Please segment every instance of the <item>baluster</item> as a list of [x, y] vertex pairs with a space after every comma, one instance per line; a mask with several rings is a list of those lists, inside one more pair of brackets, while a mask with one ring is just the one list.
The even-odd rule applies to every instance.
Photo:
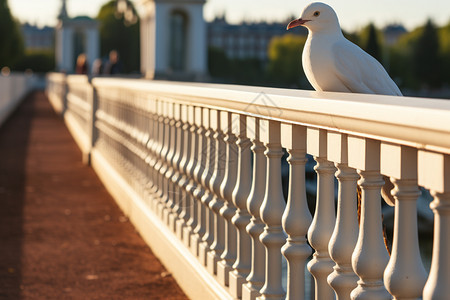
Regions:
[[167, 191], [166, 182], [165, 178], [165, 174], [168, 168], [168, 156], [170, 152], [171, 148], [171, 110], [170, 103], [164, 102], [164, 134], [163, 149], [161, 155], [161, 164], [157, 174], [158, 178], [158, 190], [156, 194], [158, 198], [157, 215], [163, 220], [163, 212], [166, 208], [166, 204], [167, 198], [166, 199]]
[[264, 225], [261, 220], [260, 215], [260, 211], [264, 198], [266, 179], [266, 158], [264, 155], [265, 148], [263, 144], [260, 140], [260, 119], [249, 117], [247, 119], [247, 134], [252, 140], [253, 145], [251, 149], [253, 152], [253, 175], [251, 191], [247, 201], [247, 208], [251, 216], [250, 222], [245, 229], [251, 237], [251, 269], [250, 273], [246, 279], [249, 282], [242, 287], [242, 300], [255, 300], [260, 294], [259, 292], [263, 286], [265, 279], [264, 275], [265, 269], [265, 258], [264, 247], [258, 238], [264, 232]]
[[147, 180], [145, 188], [145, 197], [147, 203], [147, 200], [149, 205], [151, 208], [151, 191], [153, 184], [152, 172], [155, 161], [158, 135], [158, 127], [157, 118], [158, 120], [157, 110], [156, 106], [157, 102], [151, 99], [148, 102], [150, 115], [148, 120], [149, 124], [150, 138], [146, 146], [148, 155], [145, 160], [146, 165], [145, 170], [146, 168], [146, 178]]
[[183, 133], [182, 129], [183, 123], [181, 119], [181, 104], [174, 104], [174, 117], [176, 122], [175, 125], [175, 133], [176, 137], [175, 141], [176, 147], [175, 154], [173, 158], [172, 176], [167, 177], [171, 186], [170, 193], [172, 201], [171, 206], [171, 211], [169, 212], [168, 221], [169, 228], [176, 234], [176, 229], [175, 225], [179, 215], [181, 212], [181, 195], [179, 187], [179, 182], [181, 179], [181, 161], [183, 157]]
[[306, 261], [311, 253], [311, 249], [306, 240], [306, 235], [312, 219], [307, 203], [305, 180], [306, 148], [306, 127], [282, 124], [282, 140], [283, 146], [287, 149], [289, 156], [287, 160], [290, 166], [289, 187], [289, 192], [286, 209], [283, 214], [282, 222], [284, 230], [288, 235], [286, 242], [282, 248], [282, 254], [286, 257], [288, 270], [287, 283], [287, 292], [286, 299], [292, 300], [305, 298], [305, 267]]
[[332, 261], [328, 252], [328, 245], [335, 226], [335, 220], [334, 173], [336, 170], [332, 162], [327, 160], [327, 131], [321, 129], [307, 128], [307, 141], [308, 153], [312, 154], [317, 163], [314, 169], [317, 174], [317, 186], [316, 207], [314, 216], [311, 224], [308, 230], [308, 239], [311, 245], [315, 250], [312, 260], [307, 265], [308, 269], [315, 279], [315, 295], [316, 299], [334, 299], [334, 292], [328, 284], [327, 279], [328, 275], [333, 271], [334, 262]]
[[174, 163], [173, 158], [174, 160], [177, 145], [176, 144], [176, 132], [175, 107], [173, 103], [168, 103], [168, 112], [169, 124], [168, 122], [169, 130], [169, 143], [167, 156], [165, 165], [161, 170], [162, 179], [164, 189], [164, 193], [162, 197], [161, 202], [165, 204], [161, 214], [163, 222], [167, 225], [169, 224], [169, 215], [172, 210], [174, 206], [174, 202], [173, 198], [172, 189], [173, 185], [172, 184], [171, 178], [174, 173], [173, 165]]
[[352, 257], [352, 266], [354, 271], [359, 277], [358, 286], [351, 293], [351, 299], [392, 299], [383, 284], [383, 273], [389, 259], [389, 256], [385, 247], [382, 230], [381, 201], [381, 188], [384, 184], [383, 178], [380, 174], [380, 141], [352, 136], [348, 136], [348, 159], [350, 167], [358, 169], [361, 178], [358, 182], [361, 188], [361, 211], [360, 228], [357, 242]]
[[205, 114], [207, 115], [209, 113], [207, 108], [198, 108], [196, 115], [196, 123], [198, 127], [197, 131], [198, 141], [198, 153], [196, 167], [194, 171], [194, 179], [196, 183], [196, 187], [192, 194], [195, 203], [193, 208], [197, 218], [196, 221], [196, 226], [191, 237], [191, 250], [196, 257], [199, 253], [199, 243], [204, 233], [205, 208], [202, 204], [201, 199], [203, 197], [205, 189], [202, 183], [202, 177], [204, 172], [206, 171], [205, 166], [207, 159], [206, 151], [207, 147], [204, 123], [205, 119], [209, 120], [210, 117], [204, 118]]
[[384, 282], [386, 288], [395, 299], [416, 299], [420, 298], [426, 281], [427, 275], [421, 260], [418, 241], [417, 214], [416, 200], [421, 194], [417, 184], [417, 150], [413, 148], [403, 146], [381, 143], [381, 171], [384, 175], [391, 176], [391, 180], [396, 188], [391, 192], [395, 199], [395, 214], [392, 253], [388, 264], [384, 272]]
[[450, 241], [449, 237], [450, 227], [450, 156], [443, 154], [419, 150], [418, 158], [419, 184], [430, 189], [434, 199], [430, 206], [434, 214], [434, 226], [432, 259], [430, 272], [423, 291], [423, 300], [438, 299], [447, 299], [450, 294], [450, 286], [449, 282], [450, 274]]
[[219, 111], [215, 111], [214, 115], [211, 119], [211, 127], [215, 132], [213, 137], [216, 141], [215, 148], [215, 154], [216, 158], [214, 168], [214, 173], [212, 177], [213, 182], [212, 185], [213, 198], [209, 204], [209, 206], [212, 212], [213, 224], [214, 240], [211, 245], [210, 250], [207, 255], [207, 267], [209, 272], [214, 275], [217, 274], [217, 264], [224, 249], [224, 227], [225, 225], [224, 220], [220, 215], [220, 209], [224, 206], [224, 202], [221, 196], [221, 187], [222, 183], [225, 179], [224, 177], [226, 162], [226, 146], [224, 140], [224, 135], [222, 131], [223, 127], [221, 125], [221, 117], [222, 113]]
[[152, 210], [157, 213], [158, 200], [157, 193], [159, 189], [159, 180], [158, 174], [162, 164], [162, 154], [164, 147], [164, 106], [162, 101], [157, 101], [157, 108], [158, 140], [156, 146], [155, 153], [156, 153], [154, 161], [152, 167], [153, 170], [152, 175], [152, 179], [153, 184], [152, 188], [150, 192], [152, 193], [153, 201]]
[[202, 176], [202, 184], [205, 189], [205, 192], [201, 200], [204, 207], [205, 215], [204, 221], [205, 225], [205, 232], [202, 238], [202, 240], [199, 246], [199, 259], [202, 264], [206, 266], [207, 262], [207, 251], [214, 240], [213, 233], [213, 217], [209, 205], [213, 198], [213, 175], [216, 157], [215, 154], [215, 144], [216, 142], [213, 138], [214, 131], [211, 126], [212, 119], [217, 117], [217, 110], [213, 110], [207, 109], [204, 114], [204, 121], [206, 132], [205, 131], [206, 145], [206, 154], [207, 158], [205, 167], [205, 171]]
[[220, 214], [225, 220], [225, 237], [224, 250], [221, 256], [221, 260], [218, 264], [217, 269], [217, 274], [219, 282], [225, 286], [229, 286], [229, 273], [236, 258], [236, 242], [237, 234], [235, 228], [231, 223], [231, 220], [235, 213], [236, 209], [232, 202], [232, 195], [236, 182], [238, 162], [238, 152], [236, 142], [237, 138], [232, 131], [232, 122], [231, 113], [226, 112], [222, 112], [221, 124], [226, 134], [225, 141], [227, 143], [226, 154], [226, 165], [224, 179], [221, 186], [221, 195], [225, 202], [224, 206], [220, 209]]
[[198, 143], [197, 128], [195, 120], [195, 116], [199, 109], [195, 107], [189, 107], [188, 113], [189, 115], [189, 120], [191, 124], [190, 128], [191, 142], [191, 149], [190, 154], [191, 154], [187, 168], [187, 173], [188, 183], [186, 186], [186, 199], [188, 210], [188, 220], [185, 227], [183, 229], [183, 240], [186, 246], [190, 249], [191, 235], [197, 224], [197, 216], [195, 208], [195, 201], [192, 196], [192, 192], [195, 190], [196, 186], [194, 180], [194, 170], [198, 161], [198, 156], [199, 152]]
[[338, 299], [350, 299], [350, 294], [352, 290], [356, 288], [358, 277], [353, 271], [351, 263], [352, 253], [355, 247], [358, 237], [357, 196], [356, 192], [357, 188], [357, 180], [360, 178], [355, 169], [348, 167], [348, 154], [347, 135], [333, 132], [328, 132], [327, 149], [328, 159], [335, 162], [335, 165], [338, 170], [335, 175], [338, 180], [339, 187], [338, 190], [337, 215], [336, 222], [333, 233], [328, 246], [330, 256], [335, 263], [334, 270], [328, 277], [328, 283], [334, 290]]
[[189, 118], [189, 107], [185, 105], [182, 105], [181, 110], [181, 117], [183, 124], [182, 129], [183, 143], [183, 155], [182, 159], [180, 163], [180, 168], [181, 178], [178, 183], [179, 187], [180, 197], [180, 203], [181, 211], [176, 221], [176, 233], [179, 239], [183, 241], [183, 233], [185, 229], [187, 223], [189, 219], [189, 208], [187, 194], [186, 189], [189, 182], [188, 171], [188, 163], [190, 159], [191, 155], [191, 138]]
[[259, 239], [265, 247], [266, 257], [265, 283], [260, 292], [262, 296], [257, 299], [284, 299], [285, 293], [281, 281], [282, 274], [281, 255], [281, 248], [285, 242], [286, 238], [281, 224], [284, 211], [286, 206], [282, 190], [281, 175], [281, 158], [283, 154], [281, 146], [280, 123], [276, 121], [271, 121], [263, 120], [261, 123], [261, 135], [266, 147], [265, 155], [267, 158], [267, 177], [265, 194], [263, 203], [260, 209], [260, 213], [262, 220], [265, 225], [264, 230]]
[[251, 257], [250, 246], [250, 237], [246, 231], [246, 227], [249, 223], [251, 218], [247, 210], [247, 200], [250, 193], [251, 185], [251, 152], [250, 147], [251, 143], [247, 136], [246, 115], [233, 114], [233, 128], [238, 138], [237, 142], [238, 150], [238, 165], [236, 185], [232, 194], [233, 203], [237, 209], [235, 214], [231, 220], [237, 231], [237, 251], [236, 260], [233, 266], [234, 271], [230, 273], [230, 292], [233, 297], [241, 298], [242, 294], [242, 285], [246, 282], [246, 278], [249, 274], [250, 270]]

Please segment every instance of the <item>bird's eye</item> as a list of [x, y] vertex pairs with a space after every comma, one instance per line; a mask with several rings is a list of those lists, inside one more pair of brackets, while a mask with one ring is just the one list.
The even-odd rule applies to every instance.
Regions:
[[313, 15], [316, 17], [317, 17], [321, 14], [320, 13], [319, 11], [315, 11]]

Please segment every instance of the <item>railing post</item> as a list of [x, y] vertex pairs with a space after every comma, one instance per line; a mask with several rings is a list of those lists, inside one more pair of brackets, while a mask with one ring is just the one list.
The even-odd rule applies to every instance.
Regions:
[[165, 203], [162, 213], [162, 219], [165, 225], [169, 225], [169, 216], [171, 213], [174, 206], [174, 196], [172, 187], [173, 187], [171, 178], [174, 173], [174, 159], [177, 147], [176, 142], [177, 141], [176, 134], [176, 114], [175, 107], [174, 103], [168, 103], [169, 131], [169, 148], [165, 165], [162, 172], [162, 180], [164, 188], [164, 193], [162, 198], [162, 202]]
[[450, 276], [450, 241], [449, 237], [450, 227], [450, 156], [448, 155], [423, 150], [419, 150], [418, 157], [419, 184], [430, 189], [434, 199], [430, 206], [434, 213], [434, 226], [432, 259], [430, 272], [423, 291], [423, 300], [440, 299], [447, 299], [450, 294], [450, 286], [449, 282]]
[[175, 142], [176, 147], [174, 156], [172, 160], [172, 166], [171, 171], [172, 175], [166, 174], [166, 177], [169, 182], [170, 189], [169, 196], [171, 201], [170, 205], [171, 209], [169, 212], [168, 221], [168, 225], [171, 230], [176, 234], [176, 222], [181, 212], [181, 194], [178, 183], [181, 179], [181, 162], [183, 155], [183, 133], [182, 129], [183, 123], [181, 119], [181, 105], [176, 103], [174, 105], [175, 135]]
[[208, 126], [204, 121], [209, 121], [208, 113], [209, 114], [208, 108], [204, 108], [198, 107], [196, 113], [197, 134], [198, 138], [198, 150], [199, 150], [197, 158], [196, 167], [194, 171], [194, 179], [196, 182], [196, 187], [192, 194], [195, 205], [193, 207], [195, 216], [196, 213], [196, 226], [191, 237], [191, 252], [197, 257], [199, 253], [199, 244], [205, 231], [204, 227], [205, 217], [205, 208], [201, 201], [205, 191], [205, 189], [202, 183], [202, 179], [203, 173], [208, 171], [205, 167], [207, 159], [207, 141], [205, 135], [205, 125]]
[[233, 114], [233, 121], [235, 133], [238, 137], [237, 145], [238, 147], [238, 160], [237, 181], [233, 193], [233, 202], [237, 209], [235, 214], [232, 219], [232, 223], [236, 227], [237, 233], [237, 257], [233, 266], [234, 270], [230, 275], [230, 292], [233, 297], [241, 298], [242, 294], [242, 285], [246, 282], [246, 278], [250, 271], [251, 256], [250, 247], [250, 237], [245, 229], [250, 221], [250, 216], [247, 210], [247, 200], [250, 193], [251, 185], [251, 174], [252, 170], [251, 159], [250, 141], [247, 137], [247, 127], [246, 116], [241, 114]]
[[327, 160], [327, 132], [322, 129], [307, 128], [307, 141], [308, 153], [312, 154], [317, 163], [314, 169], [317, 174], [317, 185], [316, 208], [313, 219], [308, 231], [308, 239], [311, 245], [315, 250], [312, 260], [307, 265], [308, 269], [315, 279], [315, 291], [316, 299], [333, 299], [334, 295], [333, 291], [327, 282], [327, 277], [333, 270], [334, 262], [332, 261], [328, 252], [328, 245], [335, 226], [335, 217], [334, 176], [335, 168], [333, 163]]
[[286, 300], [305, 299], [305, 267], [306, 261], [311, 254], [311, 247], [307, 244], [306, 235], [312, 220], [307, 203], [305, 179], [306, 149], [306, 127], [294, 125], [286, 125], [282, 124], [282, 143], [289, 153], [288, 162], [290, 167], [289, 186], [289, 193], [286, 208], [283, 215], [282, 222], [283, 227], [288, 236], [286, 242], [282, 248], [282, 254], [286, 257], [288, 270], [287, 273], [287, 289]]
[[237, 139], [232, 130], [232, 114], [228, 112], [221, 112], [222, 114], [221, 118], [222, 126], [226, 133], [225, 141], [227, 144], [226, 156], [227, 158], [224, 179], [221, 186], [221, 196], [225, 201], [225, 205], [221, 208], [220, 213], [225, 220], [225, 245], [224, 250], [221, 256], [222, 260], [218, 263], [217, 272], [218, 279], [221, 284], [228, 286], [229, 284], [229, 274], [232, 270], [232, 265], [236, 258], [236, 239], [237, 235], [235, 227], [231, 224], [231, 220], [235, 213], [236, 209], [232, 202], [232, 195], [236, 182], [238, 162], [238, 152], [236, 144]]
[[349, 152], [348, 154], [349, 166], [358, 169], [361, 178], [358, 182], [361, 188], [361, 210], [360, 229], [356, 246], [352, 255], [352, 266], [354, 271], [359, 277], [358, 286], [352, 291], [351, 296], [352, 300], [359, 299], [391, 299], [390, 295], [385, 288], [383, 284], [383, 273], [388, 262], [389, 256], [385, 247], [382, 230], [381, 201], [381, 189], [384, 184], [384, 180], [380, 173], [380, 142], [375, 140], [353, 136], [348, 136], [348, 143]]
[[337, 214], [335, 227], [328, 246], [330, 256], [336, 264], [333, 268], [335, 270], [327, 278], [328, 283], [334, 290], [338, 299], [350, 299], [350, 292], [357, 287], [358, 276], [352, 270], [351, 259], [358, 237], [357, 196], [357, 180], [360, 178], [355, 169], [348, 167], [348, 152], [347, 135], [333, 132], [328, 132], [327, 139], [327, 154], [329, 160], [335, 162], [336, 169], [338, 170], [335, 175], [338, 180], [339, 186], [338, 191]]
[[195, 116], [198, 111], [197, 107], [189, 106], [189, 120], [191, 124], [190, 128], [191, 142], [191, 148], [189, 162], [187, 168], [187, 177], [189, 181], [186, 187], [186, 193], [187, 207], [189, 207], [188, 220], [184, 228], [183, 235], [183, 240], [186, 246], [190, 249], [191, 237], [193, 231], [197, 224], [197, 217], [195, 207], [195, 200], [192, 195], [192, 193], [196, 187], [194, 180], [194, 170], [198, 161], [199, 148], [198, 145], [197, 127], [195, 121]]
[[260, 215], [260, 211], [264, 198], [266, 179], [266, 158], [264, 154], [265, 149], [264, 145], [260, 140], [260, 119], [251, 117], [247, 117], [247, 134], [252, 140], [253, 145], [251, 149], [253, 152], [253, 172], [252, 187], [247, 202], [247, 208], [251, 216], [250, 222], [245, 229], [251, 237], [251, 269], [250, 273], [246, 279], [248, 283], [243, 286], [242, 293], [242, 300], [255, 300], [260, 294], [259, 292], [263, 286], [265, 279], [265, 258], [264, 247], [258, 238], [264, 232], [264, 225], [261, 220]]
[[182, 105], [181, 110], [181, 119], [183, 123], [182, 129], [182, 133], [183, 155], [182, 159], [180, 163], [180, 168], [181, 178], [178, 183], [179, 187], [180, 197], [180, 205], [181, 211], [176, 221], [176, 234], [180, 240], [184, 240], [183, 234], [187, 223], [189, 219], [189, 208], [186, 188], [189, 182], [188, 171], [188, 165], [191, 155], [191, 139], [189, 117], [189, 107], [185, 105]]
[[394, 184], [395, 188], [392, 193], [395, 199], [395, 214], [393, 240], [391, 257], [387, 266], [384, 272], [384, 281], [386, 289], [397, 299], [417, 299], [421, 297], [425, 283], [427, 278], [427, 274], [423, 266], [420, 254], [418, 240], [417, 213], [416, 202], [421, 193], [418, 188], [417, 181], [417, 150], [409, 147], [383, 143], [381, 145], [381, 171], [384, 175], [391, 176], [391, 180]]
[[206, 156], [205, 170], [203, 173], [201, 181], [205, 191], [201, 199], [201, 203], [203, 204], [203, 209], [205, 213], [204, 224], [204, 234], [201, 242], [199, 245], [199, 259], [202, 264], [206, 266], [207, 262], [207, 252], [214, 239], [213, 234], [213, 213], [210, 208], [209, 205], [213, 198], [213, 176], [216, 158], [215, 153], [215, 148], [216, 142], [213, 137], [214, 132], [211, 125], [213, 118], [217, 118], [217, 111], [215, 110], [207, 109], [204, 114], [204, 126], [206, 130], [205, 134], [206, 144], [205, 148]]
[[215, 156], [214, 173], [212, 177], [212, 186], [213, 198], [209, 204], [209, 206], [212, 212], [211, 216], [213, 219], [213, 225], [214, 239], [210, 247], [210, 250], [207, 255], [207, 267], [209, 272], [214, 275], [217, 274], [217, 264], [224, 249], [225, 234], [224, 229], [225, 224], [220, 214], [220, 210], [224, 206], [224, 202], [221, 196], [221, 187], [224, 177], [226, 162], [226, 148], [224, 140], [224, 135], [222, 131], [223, 128], [221, 124], [222, 113], [220, 111], [212, 110], [211, 126], [214, 131], [214, 138], [216, 142], [215, 147]]
[[282, 190], [281, 175], [281, 157], [284, 155], [281, 147], [280, 122], [264, 120], [261, 123], [261, 132], [262, 140], [265, 142], [266, 148], [265, 154], [267, 158], [267, 178], [265, 196], [260, 211], [261, 218], [265, 225], [264, 231], [260, 236], [260, 240], [265, 247], [266, 257], [265, 283], [260, 292], [262, 296], [257, 299], [284, 299], [285, 293], [281, 281], [282, 274], [281, 255], [281, 246], [285, 243], [286, 239], [282, 226], [282, 217], [286, 206]]

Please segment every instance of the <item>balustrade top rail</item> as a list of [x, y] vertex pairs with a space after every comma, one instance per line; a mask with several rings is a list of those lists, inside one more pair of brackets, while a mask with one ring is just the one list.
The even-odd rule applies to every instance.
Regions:
[[129, 91], [134, 94], [139, 93], [145, 93], [146, 97], [156, 99], [161, 96], [165, 101], [172, 101], [205, 107], [224, 109], [268, 119], [332, 130], [341, 132], [409, 146], [419, 149], [425, 149], [450, 154], [450, 101], [442, 99], [432, 99], [377, 95], [356, 94], [321, 92], [232, 85], [172, 82], [125, 79], [95, 78], [92, 82], [95, 87], [113, 92], [114, 90]]

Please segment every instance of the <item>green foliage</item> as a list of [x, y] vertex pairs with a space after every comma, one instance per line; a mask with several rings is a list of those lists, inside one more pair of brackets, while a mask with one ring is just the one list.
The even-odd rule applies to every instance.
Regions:
[[4, 66], [12, 66], [23, 55], [24, 49], [24, 45], [22, 37], [18, 23], [14, 20], [12, 16], [8, 5], [7, 0], [0, 0], [0, 37], [1, 41], [0, 46], [0, 68]]
[[269, 56], [268, 77], [271, 82], [279, 86], [294, 87], [299, 87], [303, 85], [305, 80], [305, 76], [302, 67], [301, 52], [306, 41], [306, 37], [298, 36], [290, 34], [287, 34], [283, 36], [273, 38], [270, 43], [268, 52]]
[[361, 44], [363, 49], [372, 56], [379, 61], [382, 62], [381, 42], [379, 38], [379, 34], [373, 23], [371, 23], [361, 32], [360, 36]]
[[47, 72], [53, 71], [55, 68], [55, 59], [53, 51], [34, 51], [32, 52], [28, 52], [20, 59], [14, 65], [13, 69], [17, 71], [24, 71], [30, 68], [34, 72], [42, 73]]
[[437, 30], [431, 20], [428, 20], [413, 49], [412, 58], [414, 62], [414, 66], [413, 70], [415, 78], [420, 82], [422, 86], [434, 87], [439, 87], [442, 83], [440, 76], [441, 62], [440, 56], [439, 41]]
[[140, 30], [139, 21], [135, 24], [128, 26], [125, 25], [125, 21], [123, 15], [119, 18], [116, 17], [116, 1], [111, 1], [102, 6], [98, 14], [97, 19], [100, 23], [99, 29], [100, 33], [100, 51], [102, 57], [108, 57], [109, 52], [114, 49], [118, 51], [123, 67], [124, 72], [139, 72], [140, 68]]

